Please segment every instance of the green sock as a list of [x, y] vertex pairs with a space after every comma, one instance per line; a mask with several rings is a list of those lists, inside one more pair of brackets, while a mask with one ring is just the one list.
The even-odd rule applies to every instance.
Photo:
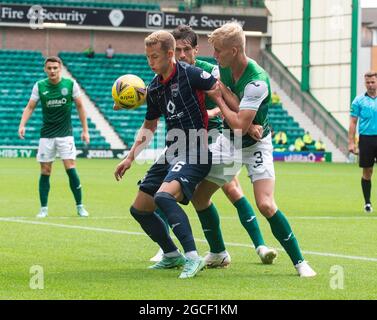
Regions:
[[304, 260], [300, 250], [298, 242], [290, 226], [288, 221], [284, 215], [279, 209], [274, 216], [266, 220], [270, 223], [272, 232], [275, 237], [280, 243], [288, 254], [294, 265]]
[[75, 168], [73, 168], [66, 170], [67, 174], [68, 174], [70, 187], [75, 199], [76, 203], [76, 205], [81, 205], [82, 203], [82, 194], [80, 181], [79, 177]]
[[240, 221], [248, 233], [256, 249], [259, 245], [265, 245], [265, 243], [258, 224], [254, 211], [249, 202], [245, 197], [243, 197], [237, 201], [233, 204], [237, 209]]
[[167, 232], [170, 233], [170, 226], [168, 222], [168, 220], [166, 216], [163, 212], [163, 211], [158, 208], [155, 211], [155, 212], [163, 221], [165, 225]]
[[225, 246], [220, 227], [220, 221], [218, 213], [216, 208], [213, 203], [206, 209], [201, 211], [197, 211], [198, 216], [201, 223], [204, 234], [210, 247], [210, 251], [213, 253], [219, 253], [225, 250]]
[[39, 183], [39, 192], [41, 207], [45, 207], [47, 206], [49, 190], [50, 190], [50, 185], [49, 178], [50, 180], [50, 175], [45, 175], [41, 174], [40, 176]]

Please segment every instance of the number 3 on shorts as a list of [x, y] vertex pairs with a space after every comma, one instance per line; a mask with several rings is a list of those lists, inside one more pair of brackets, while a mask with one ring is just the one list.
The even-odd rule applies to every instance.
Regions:
[[185, 162], [181, 161], [180, 161], [176, 163], [172, 169], [172, 172], [179, 172], [182, 168], [184, 164], [185, 166]]
[[254, 168], [257, 168], [263, 165], [263, 159], [262, 152], [260, 151], [258, 151], [254, 153], [254, 157], [256, 157]]

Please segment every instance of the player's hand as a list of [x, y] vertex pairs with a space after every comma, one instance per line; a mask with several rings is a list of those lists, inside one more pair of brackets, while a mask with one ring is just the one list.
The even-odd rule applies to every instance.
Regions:
[[248, 133], [253, 139], [257, 141], [261, 140], [261, 139], [263, 135], [263, 127], [259, 125], [256, 125], [252, 124], [249, 129], [248, 132]]
[[215, 118], [216, 117], [221, 115], [221, 111], [220, 108], [216, 107], [216, 108], [209, 110], [207, 110], [208, 118], [211, 119]]
[[25, 139], [25, 128], [24, 126], [20, 126], [18, 130], [18, 134], [20, 139]]
[[351, 153], [356, 154], [356, 147], [354, 142], [350, 142], [348, 146], [348, 151]]
[[117, 181], [121, 180], [126, 171], [131, 167], [132, 162], [130, 159], [126, 158], [118, 164], [114, 173], [115, 178]]
[[87, 144], [89, 144], [90, 140], [90, 137], [89, 132], [85, 131], [83, 131], [81, 135], [81, 140], [85, 142]]

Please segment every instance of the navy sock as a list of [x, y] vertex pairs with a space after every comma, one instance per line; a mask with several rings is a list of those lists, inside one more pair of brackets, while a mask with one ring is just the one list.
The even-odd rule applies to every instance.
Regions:
[[166, 216], [158, 207], [155, 211], [155, 212], [163, 221], [165, 225], [167, 232], [170, 233], [170, 228], [167, 217]]
[[177, 203], [175, 198], [170, 194], [166, 192], [159, 192], [154, 195], [155, 202], [159, 208], [163, 211], [167, 218], [173, 232], [176, 236], [180, 242], [185, 252], [196, 251], [196, 248], [193, 236], [191, 227], [187, 216], [181, 207]]
[[50, 177], [51, 176], [42, 174], [40, 175], [39, 184], [39, 191], [41, 207], [45, 207], [47, 206], [49, 190], [50, 190], [50, 183], [49, 181]]
[[365, 201], [366, 205], [368, 203], [370, 203], [371, 187], [371, 180], [366, 180], [362, 178], [361, 181], [362, 188], [363, 194]]
[[165, 253], [176, 251], [178, 249], [175, 245], [169, 234], [167, 233], [165, 225], [162, 219], [155, 213], [143, 213], [131, 206], [130, 210], [131, 214], [135, 219], [139, 223], [146, 234], [155, 242], [160, 246]]

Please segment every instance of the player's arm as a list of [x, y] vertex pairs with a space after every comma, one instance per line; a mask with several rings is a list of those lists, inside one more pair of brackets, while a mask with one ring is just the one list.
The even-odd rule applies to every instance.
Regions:
[[25, 138], [25, 131], [26, 131], [25, 127], [27, 122], [31, 116], [34, 111], [39, 100], [39, 91], [37, 83], [33, 86], [33, 87], [31, 95], [29, 101], [24, 110], [20, 121], [18, 132], [20, 138], [23, 139]]
[[90, 139], [88, 127], [86, 114], [84, 106], [82, 99], [81, 92], [77, 82], [73, 83], [72, 95], [73, 99], [74, 99], [79, 116], [80, 121], [82, 125], [82, 127], [81, 140], [88, 144], [90, 141]]
[[231, 110], [229, 106], [223, 100], [218, 102], [218, 106], [219, 106], [224, 117], [224, 118], [232, 130], [241, 130], [243, 136], [249, 132], [249, 131], [257, 111], [248, 109], [242, 110], [238, 112]]
[[360, 107], [358, 101], [358, 97], [356, 97], [352, 103], [351, 105], [350, 116], [350, 121], [348, 133], [348, 148], [349, 152], [356, 153], [355, 137], [356, 133], [356, 129], [358, 118], [360, 114]]
[[219, 87], [221, 91], [223, 98], [228, 107], [235, 112], [238, 112], [239, 110], [240, 101], [239, 100], [237, 96], [226, 86], [220, 81], [219, 82]]
[[136, 138], [134, 143], [125, 159], [120, 162], [117, 167], [114, 174], [117, 181], [121, 179], [126, 171], [131, 167], [132, 163], [136, 158], [141, 151], [148, 145], [152, 138], [157, 128], [158, 123], [159, 119], [149, 120], [145, 119], [143, 124], [139, 130]]
[[88, 127], [86, 114], [85, 110], [81, 96], [74, 98], [80, 121], [82, 125], [82, 129], [81, 140], [88, 144], [90, 141], [90, 137]]
[[349, 152], [356, 153], [355, 137], [356, 133], [356, 127], [358, 118], [353, 116], [350, 116], [350, 121], [348, 135], [348, 148]]
[[23, 112], [20, 122], [18, 132], [18, 134], [21, 139], [25, 139], [25, 131], [26, 131], [25, 127], [27, 122], [31, 116], [34, 111], [37, 104], [37, 101], [30, 99]]

